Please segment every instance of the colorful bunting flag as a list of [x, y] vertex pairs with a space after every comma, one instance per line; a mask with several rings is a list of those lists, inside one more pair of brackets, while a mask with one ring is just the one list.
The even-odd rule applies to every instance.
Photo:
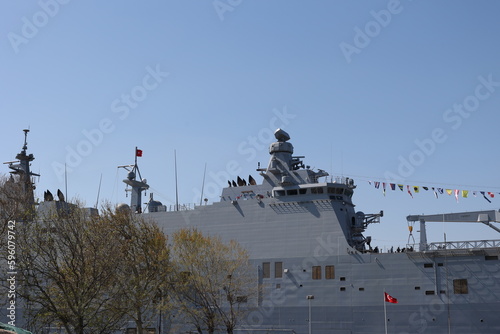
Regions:
[[413, 196], [410, 190], [410, 186], [408, 184], [407, 186], [407, 190], [410, 196], [413, 198]]
[[479, 192], [482, 194], [485, 200], [487, 200], [490, 204], [491, 202], [491, 200], [487, 198], [484, 191]]
[[[450, 189], [442, 188], [438, 187], [416, 186], [375, 181], [367, 181], [370, 185], [373, 183], [376, 189], [379, 189], [382, 183], [382, 192], [385, 197], [388, 184], [391, 190], [396, 190], [396, 185], [403, 192], [405, 186], [408, 193], [412, 198], [414, 197], [411, 188], [413, 188], [413, 193], [419, 193], [421, 187], [426, 191], [432, 190], [436, 198], [439, 198], [439, 194], [444, 194], [445, 192], [449, 195], [452, 196], [453, 194], [458, 204], [460, 195], [463, 198], [468, 198], [470, 193], [475, 197], [480, 194], [482, 195], [484, 199], [491, 203], [491, 198], [495, 198], [495, 194], [500, 195], [500, 192], [494, 193], [496, 192], [475, 191], [477, 190], [470, 191], [468, 190]], [[138, 150], [140, 153], [142, 156], [142, 151]]]

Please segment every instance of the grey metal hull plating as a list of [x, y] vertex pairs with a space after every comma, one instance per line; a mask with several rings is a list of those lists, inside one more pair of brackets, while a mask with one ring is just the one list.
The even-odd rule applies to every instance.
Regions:
[[[353, 206], [345, 202], [318, 195], [310, 195], [294, 199], [269, 197], [232, 200], [225, 198], [220, 202], [186, 211], [149, 213], [145, 215], [153, 219], [168, 234], [185, 227], [195, 227], [208, 234], [219, 235], [225, 240], [235, 239], [248, 250], [255, 268], [255, 287], [263, 290], [256, 299], [248, 301], [249, 313], [239, 331], [261, 333], [309, 333], [309, 302], [311, 302], [311, 328], [313, 333], [385, 333], [384, 306], [386, 311], [388, 333], [500, 333], [500, 265], [498, 260], [499, 248], [494, 248], [457, 252], [446, 251], [393, 253], [367, 253], [358, 251], [347, 243], [349, 232], [346, 228]], [[468, 280], [467, 293], [455, 293], [454, 280]], [[384, 290], [398, 299], [398, 304], [384, 303]], [[326, 279], [323, 270], [327, 266], [334, 266], [334, 276]], [[323, 274], [320, 279], [312, 277], [312, 268], [320, 266]], [[268, 278], [264, 277], [262, 264], [269, 261], [271, 270]], [[275, 273], [273, 263], [282, 262], [283, 273]], [[313, 300], [306, 300], [307, 295], [315, 295]]]

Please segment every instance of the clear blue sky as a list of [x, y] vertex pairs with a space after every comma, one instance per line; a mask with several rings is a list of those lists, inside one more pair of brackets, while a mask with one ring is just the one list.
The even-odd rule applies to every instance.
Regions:
[[[367, 230], [377, 245], [405, 245], [408, 236], [405, 217], [410, 215], [500, 208], [500, 186], [498, 149], [500, 116], [500, 44], [498, 40], [500, 3], [493, 1], [300, 1], [292, 0], [270, 1], [229, 0], [211, 1], [110, 1], [44, 0], [36, 1], [9, 1], [0, 3], [0, 109], [2, 114], [0, 158], [9, 162], [22, 147], [24, 128], [30, 127], [29, 150], [37, 157], [31, 168], [41, 174], [36, 194], [65, 188], [61, 166], [68, 164], [68, 194], [94, 206], [102, 173], [101, 199], [117, 203], [127, 201], [122, 180], [127, 175], [116, 166], [133, 163], [135, 145], [144, 151], [139, 161], [143, 178], [147, 178], [157, 199], [168, 205], [175, 202], [174, 149], [177, 153], [180, 203], [198, 202], [205, 163], [208, 167], [204, 195], [215, 202], [227, 174], [234, 178], [251, 174], [259, 181], [256, 163], [267, 164], [271, 130], [280, 125], [291, 135], [296, 155], [306, 155], [305, 164], [327, 170], [330, 174], [353, 177], [358, 185], [355, 197], [356, 209], [369, 213], [385, 210], [382, 223]], [[500, 238], [486, 226], [438, 223], [429, 226], [429, 238], [441, 242], [445, 231], [449, 240]], [[440, 199], [423, 190], [412, 198], [405, 192], [388, 190], [385, 196], [366, 181], [383, 181], [390, 177], [405, 185], [471, 190], [468, 199], [440, 194]], [[472, 190], [495, 192], [491, 205], [480, 196], [473, 198]], [[8, 173], [7, 165], [2, 165], [0, 173]]]

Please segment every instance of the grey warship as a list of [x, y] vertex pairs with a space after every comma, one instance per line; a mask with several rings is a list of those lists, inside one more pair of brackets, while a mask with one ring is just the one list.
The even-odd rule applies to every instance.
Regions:
[[196, 227], [202, 232], [220, 236], [225, 240], [236, 240], [249, 251], [254, 269], [255, 288], [260, 292], [256, 298], [247, 302], [249, 312], [238, 332], [251, 333], [337, 333], [500, 333], [500, 265], [499, 260], [500, 240], [428, 243], [425, 230], [426, 222], [439, 221], [484, 223], [498, 231], [493, 222], [500, 222], [500, 211], [484, 211], [448, 214], [408, 216], [406, 220], [420, 224], [420, 241], [399, 252], [381, 253], [370, 245], [371, 238], [364, 235], [370, 224], [380, 222], [383, 212], [368, 214], [356, 210], [352, 199], [356, 186], [351, 178], [337, 178], [327, 182], [320, 181], [329, 174], [322, 170], [315, 171], [304, 165], [302, 156], [294, 156], [290, 136], [279, 128], [275, 133], [276, 141], [269, 146], [270, 159], [267, 168], [257, 168], [262, 180], [259, 185], [251, 176], [247, 181], [238, 177], [238, 182], [228, 180], [228, 186], [222, 190], [220, 201], [186, 210], [171, 210], [151, 198], [145, 210], [141, 209], [141, 193], [150, 187], [145, 180], [137, 179], [137, 159], [124, 182], [131, 187], [131, 209], [152, 219], [168, 234], [185, 227]]
[[[129, 173], [124, 181], [130, 188], [131, 196], [130, 208], [139, 215], [153, 220], [169, 235], [182, 228], [194, 227], [207, 234], [220, 236], [226, 241], [235, 240], [248, 250], [251, 257], [254, 284], [257, 294], [243, 303], [249, 312], [235, 333], [292, 333], [297, 334], [358, 333], [500, 333], [500, 321], [497, 314], [500, 309], [500, 240], [427, 242], [426, 224], [432, 222], [467, 222], [484, 224], [499, 232], [500, 212], [496, 210], [428, 215], [409, 215], [407, 221], [419, 224], [419, 243], [410, 244], [399, 252], [382, 253], [371, 246], [371, 238], [365, 234], [371, 224], [380, 222], [383, 212], [368, 214], [356, 210], [352, 199], [356, 186], [352, 178], [338, 178], [327, 181], [328, 173], [322, 170], [315, 171], [304, 165], [303, 156], [294, 156], [290, 136], [279, 128], [275, 133], [276, 141], [269, 146], [270, 159], [266, 168], [257, 168], [262, 180], [259, 185], [254, 178], [229, 180], [218, 202], [196, 206], [192, 209], [177, 205], [171, 210], [151, 197], [145, 209], [141, 208], [143, 192], [151, 187], [142, 178], [136, 159], [134, 164], [125, 166]], [[30, 164], [35, 157], [27, 152], [27, 133], [26, 129], [23, 150], [8, 164], [13, 174], [19, 175], [31, 206], [33, 202], [32, 191], [34, 186]], [[47, 191], [43, 202], [38, 205], [38, 211], [66, 205], [62, 192], [58, 191], [59, 201], [53, 201], [52, 195]], [[170, 333], [189, 333], [194, 329], [173, 320]], [[19, 309], [20, 320], [23, 310]]]

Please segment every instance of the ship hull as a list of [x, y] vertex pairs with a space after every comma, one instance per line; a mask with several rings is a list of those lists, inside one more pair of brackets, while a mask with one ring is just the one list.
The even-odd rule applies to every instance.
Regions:
[[[223, 240], [236, 240], [249, 251], [254, 275], [256, 297], [249, 300], [246, 306], [249, 311], [238, 328], [240, 332], [259, 333], [309, 333], [309, 324], [313, 333], [384, 333], [386, 326], [389, 333], [500, 333], [500, 325], [496, 311], [500, 309], [500, 267], [497, 248], [455, 252], [445, 250], [432, 252], [409, 251], [394, 253], [361, 252], [348, 244], [349, 231], [346, 227], [354, 207], [345, 201], [319, 197], [303, 198], [299, 202], [268, 197], [224, 201], [186, 211], [144, 214], [152, 219], [168, 234], [187, 227], [195, 227], [204, 233], [221, 236]], [[384, 291], [397, 298], [398, 303], [384, 302]]]

